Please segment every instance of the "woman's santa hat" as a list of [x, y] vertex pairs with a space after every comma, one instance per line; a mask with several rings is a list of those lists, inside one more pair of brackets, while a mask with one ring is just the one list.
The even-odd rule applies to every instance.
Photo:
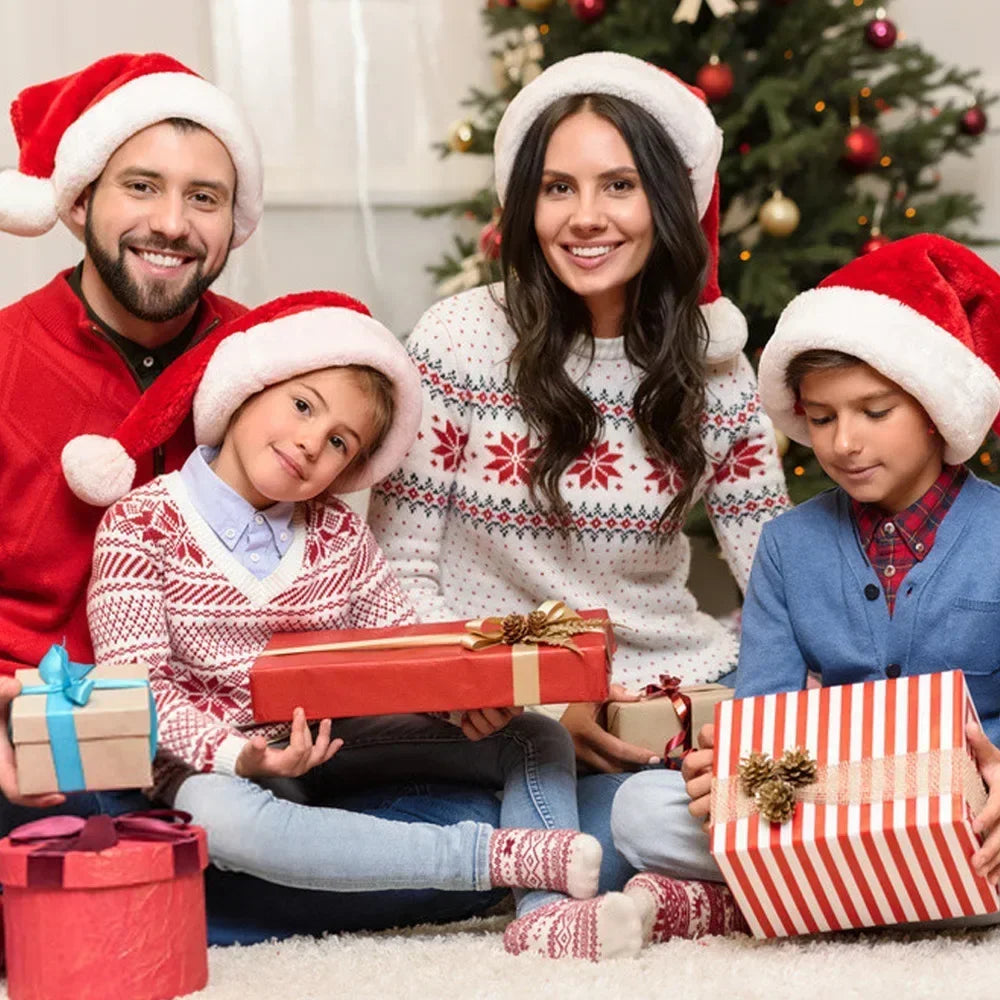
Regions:
[[259, 146], [252, 128], [230, 97], [170, 56], [157, 54], [116, 54], [100, 60], [77, 73], [24, 89], [11, 104], [11, 118], [20, 153], [18, 170], [0, 171], [0, 231], [32, 237], [49, 231], [60, 217], [79, 237], [80, 232], [68, 215], [80, 194], [99, 176], [115, 151], [134, 134], [168, 118], [186, 118], [207, 128], [227, 149], [237, 172], [233, 245], [241, 245], [254, 231], [263, 209], [263, 174]]
[[69, 440], [62, 452], [62, 468], [73, 494], [92, 505], [107, 506], [124, 496], [132, 487], [136, 469], [135, 458], [166, 442], [192, 412], [196, 444], [219, 447], [232, 417], [243, 402], [266, 387], [316, 369], [362, 364], [378, 370], [392, 382], [394, 405], [393, 422], [380, 446], [362, 463], [349, 465], [330, 489], [344, 493], [363, 489], [384, 478], [399, 465], [415, 438], [420, 420], [422, 397], [419, 375], [398, 338], [372, 317], [364, 304], [338, 292], [316, 291], [289, 295], [267, 303], [220, 327], [172, 363], [143, 395], [111, 438], [87, 434]]
[[711, 336], [706, 356], [709, 364], [729, 360], [741, 351], [747, 340], [747, 322], [737, 307], [722, 295], [718, 277], [719, 194], [717, 170], [723, 147], [723, 136], [700, 90], [648, 62], [621, 53], [605, 51], [579, 55], [556, 62], [524, 87], [510, 102], [497, 128], [494, 145], [496, 190], [501, 204], [505, 199], [515, 158], [530, 127], [546, 108], [561, 98], [579, 94], [605, 94], [623, 98], [641, 107], [662, 125], [680, 153], [689, 173], [699, 218], [710, 250], [710, 267], [700, 303]]
[[924, 407], [945, 442], [944, 460], [951, 465], [964, 462], [975, 453], [991, 427], [1000, 434], [1000, 276], [972, 251], [942, 236], [927, 234], [910, 237], [858, 258], [823, 280], [815, 289], [798, 295], [784, 310], [760, 360], [758, 376], [761, 399], [775, 426], [798, 443], [809, 444], [808, 424], [786, 379], [787, 366], [797, 354], [816, 349], [836, 350], [858, 358], [907, 391]]

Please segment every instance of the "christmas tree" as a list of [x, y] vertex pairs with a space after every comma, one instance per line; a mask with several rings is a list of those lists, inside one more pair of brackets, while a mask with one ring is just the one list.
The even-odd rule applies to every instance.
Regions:
[[[888, 17], [890, 0], [582, 0], [489, 0], [483, 14], [494, 48], [495, 91], [472, 90], [464, 102], [470, 116], [452, 124], [441, 153], [490, 156], [496, 124], [516, 91], [554, 61], [586, 51], [617, 50], [648, 60], [701, 87], [726, 137], [719, 171], [722, 188], [721, 280], [723, 289], [746, 313], [750, 330], [748, 351], [753, 358], [765, 343], [782, 308], [796, 295], [857, 255], [904, 236], [931, 230], [974, 245], [969, 229], [981, 210], [974, 194], [942, 190], [938, 164], [948, 153], [971, 154], [987, 125], [986, 109], [997, 99], [977, 85], [978, 71], [948, 67], [915, 43]], [[451, 252], [431, 268], [443, 296], [496, 278], [499, 243], [490, 164], [484, 160], [484, 188], [461, 201], [424, 210], [426, 214], [451, 214], [462, 221]], [[799, 501], [829, 485], [808, 449], [792, 443], [784, 456], [792, 499]], [[972, 462], [979, 475], [1000, 480], [1000, 444], [991, 438]]]

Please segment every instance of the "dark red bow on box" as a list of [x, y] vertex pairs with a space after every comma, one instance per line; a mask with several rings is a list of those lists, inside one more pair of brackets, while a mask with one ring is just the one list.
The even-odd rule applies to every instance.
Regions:
[[[681, 726], [681, 730], [667, 741], [663, 754], [663, 760], [668, 768], [679, 769], [681, 758], [692, 749], [691, 716], [691, 698], [682, 692], [680, 678], [662, 673], [659, 678], [659, 684], [647, 684], [641, 696], [646, 700], [664, 697], [669, 698], [674, 708]], [[683, 751], [680, 757], [672, 757], [672, 752], [679, 748]]]
[[63, 863], [66, 855], [75, 852], [96, 852], [112, 848], [122, 840], [170, 842], [173, 846], [175, 876], [200, 872], [198, 829], [190, 825], [191, 815], [177, 810], [164, 809], [129, 813], [114, 817], [102, 814], [85, 818], [76, 816], [52, 816], [21, 825], [10, 833], [10, 842], [15, 845], [37, 845], [28, 857], [27, 886], [58, 889], [63, 883]]

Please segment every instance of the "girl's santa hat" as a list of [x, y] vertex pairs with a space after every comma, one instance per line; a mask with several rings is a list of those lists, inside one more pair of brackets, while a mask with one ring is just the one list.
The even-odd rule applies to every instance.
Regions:
[[1000, 276], [972, 251], [942, 236], [927, 234], [906, 238], [858, 258], [823, 280], [815, 289], [798, 295], [784, 310], [760, 360], [758, 376], [761, 399], [775, 426], [798, 443], [809, 444], [808, 424], [786, 379], [787, 366], [795, 356], [813, 349], [836, 350], [858, 358], [907, 391], [923, 406], [945, 441], [944, 460], [951, 465], [964, 462], [974, 454], [991, 427], [1000, 434]]
[[107, 506], [124, 496], [132, 487], [136, 469], [135, 458], [166, 442], [192, 412], [196, 444], [218, 447], [222, 442], [231, 418], [243, 402], [266, 387], [315, 369], [361, 364], [378, 370], [392, 382], [394, 401], [393, 422], [381, 445], [362, 464], [351, 463], [330, 489], [345, 493], [363, 489], [384, 478], [398, 466], [415, 438], [420, 420], [422, 397], [419, 375], [398, 338], [372, 317], [364, 304], [338, 292], [318, 291], [288, 295], [261, 306], [220, 327], [170, 365], [133, 408], [113, 436], [83, 435], [69, 440], [62, 452], [63, 471], [73, 493], [91, 505]]
[[256, 135], [233, 101], [220, 90], [171, 57], [157, 54], [117, 54], [102, 59], [77, 73], [24, 89], [11, 104], [11, 118], [20, 153], [18, 169], [0, 171], [0, 231], [32, 237], [49, 231], [60, 217], [78, 236], [82, 234], [68, 216], [81, 191], [99, 177], [111, 156], [128, 139], [149, 126], [173, 117], [192, 120], [209, 130], [227, 148], [237, 174], [233, 245], [241, 245], [254, 231], [263, 209], [262, 166]]
[[747, 340], [747, 324], [740, 310], [721, 294], [718, 275], [719, 189], [717, 170], [723, 147], [723, 136], [701, 92], [670, 73], [640, 59], [620, 53], [607, 51], [579, 55], [556, 62], [524, 87], [510, 102], [497, 128], [494, 145], [496, 190], [501, 204], [505, 199], [515, 158], [530, 127], [543, 111], [558, 99], [572, 95], [594, 93], [621, 97], [639, 106], [660, 123], [678, 149], [689, 172], [697, 210], [710, 251], [709, 273], [699, 302], [711, 336], [706, 356], [709, 364], [725, 361], [740, 353]]

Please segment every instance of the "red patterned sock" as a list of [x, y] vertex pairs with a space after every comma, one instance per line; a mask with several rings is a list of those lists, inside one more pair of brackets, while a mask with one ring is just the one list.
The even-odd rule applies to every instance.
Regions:
[[623, 890], [636, 904], [643, 922], [644, 941], [663, 942], [675, 937], [696, 938], [708, 935], [726, 935], [734, 933], [749, 933], [749, 927], [728, 887], [721, 883], [674, 879], [650, 872], [644, 872], [632, 877]]
[[596, 898], [585, 900], [561, 900], [544, 905], [511, 922], [504, 932], [504, 945], [507, 952], [514, 955], [528, 953], [553, 958], [580, 958], [592, 961], [637, 955], [642, 946], [642, 931], [639, 913], [633, 901], [621, 893], [609, 893]]
[[491, 835], [489, 851], [491, 885], [559, 891], [580, 899], [593, 897], [596, 893], [602, 853], [601, 845], [594, 837], [571, 830], [498, 829]]

